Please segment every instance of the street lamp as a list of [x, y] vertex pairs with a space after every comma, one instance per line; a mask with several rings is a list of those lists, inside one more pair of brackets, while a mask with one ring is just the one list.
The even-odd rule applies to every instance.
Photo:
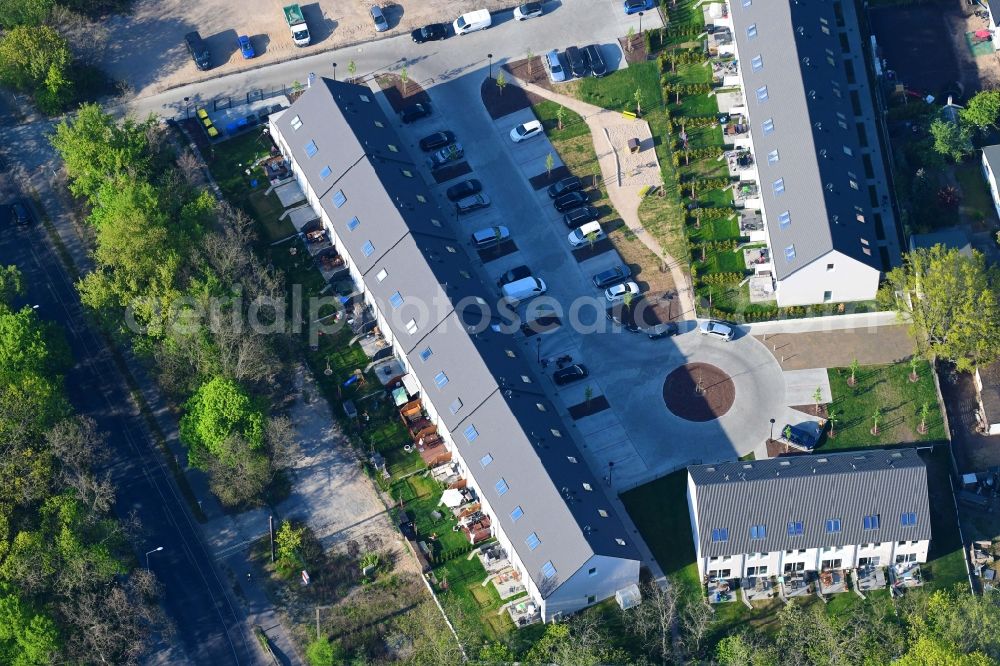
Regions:
[[540, 347], [541, 343], [541, 338], [539, 337], [537, 338], [536, 339], [536, 358], [539, 365], [541, 365]]
[[185, 119], [189, 119], [189, 103], [190, 97], [186, 96], [183, 98], [185, 105]]
[[775, 419], [771, 418], [770, 420], [769, 418], [770, 428], [770, 433], [769, 440], [773, 440], [773, 428], [775, 423]]
[[638, 14], [639, 18], [639, 35], [641, 39], [642, 33], [642, 19], [644, 12], [639, 10]]
[[332, 65], [333, 71], [333, 78], [336, 82], [337, 78], [336, 73], [337, 63], [333, 61]]
[[156, 548], [145, 553], [146, 565], [147, 572], [150, 568], [149, 561], [149, 556], [151, 553], [158, 552], [163, 550], [163, 546], [161, 546]]
[[612, 486], [612, 476], [614, 465], [614, 461], [609, 461], [608, 464], [609, 471], [608, 478], [608, 483], [609, 487]]
[[492, 59], [493, 55], [492, 53], [488, 53], [487, 58], [488, 56], [489, 64], [489, 78], [492, 79]]

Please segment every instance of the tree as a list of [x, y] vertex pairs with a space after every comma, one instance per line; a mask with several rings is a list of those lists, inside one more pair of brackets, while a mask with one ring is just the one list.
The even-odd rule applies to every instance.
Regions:
[[563, 130], [566, 110], [562, 105], [559, 105], [556, 111], [557, 125], [557, 130]]
[[357, 66], [354, 60], [350, 59], [347, 69], [353, 80], [357, 70]]
[[968, 652], [963, 648], [952, 647], [934, 636], [919, 635], [902, 657], [893, 663], [897, 666], [924, 666], [931, 664], [938, 666], [992, 666], [996, 662], [980, 652]]
[[712, 610], [706, 601], [698, 594], [696, 599], [691, 600], [685, 604], [680, 613], [680, 638], [681, 644], [690, 657], [697, 657], [702, 649], [704, 639], [710, 629], [714, 616]]
[[643, 586], [642, 593], [642, 603], [632, 608], [622, 612], [625, 625], [629, 632], [640, 639], [645, 650], [658, 663], [672, 661], [673, 653], [673, 629], [678, 616], [679, 596], [677, 587], [674, 581], [662, 588], [654, 582]]
[[584, 394], [585, 402], [588, 408], [590, 407], [591, 401], [593, 397], [593, 388], [589, 385], [585, 387]]
[[969, 100], [964, 109], [960, 111], [960, 119], [980, 130], [984, 131], [996, 126], [997, 122], [1000, 117], [1000, 89], [981, 90]]
[[273, 470], [268, 456], [265, 452], [252, 449], [240, 434], [234, 433], [224, 440], [217, 455], [209, 460], [210, 486], [213, 492], [225, 506], [234, 507], [249, 503], [260, 497], [273, 477]]
[[7, 28], [18, 26], [38, 26], [44, 23], [53, 7], [55, 0], [0, 0], [0, 27]]
[[780, 663], [773, 646], [767, 644], [764, 637], [752, 630], [742, 629], [737, 632], [724, 637], [716, 644], [715, 653], [715, 658], [720, 666], [771, 666]]
[[305, 525], [296, 527], [286, 518], [282, 523], [275, 537], [278, 560], [290, 568], [304, 565], [300, 553], [306, 529]]
[[50, 27], [45, 25], [31, 26], [21, 25], [6, 31], [0, 41], [0, 81], [16, 89], [33, 92], [40, 109], [47, 113], [54, 113], [63, 109], [71, 102], [74, 96], [73, 86], [67, 77], [72, 58], [67, 42]]
[[326, 637], [320, 637], [310, 642], [306, 650], [306, 655], [310, 666], [333, 666], [344, 663], [345, 659], [344, 651], [338, 642], [332, 642]]
[[545, 161], [545, 165], [547, 172], [547, 176], [551, 179], [551, 172], [554, 166], [554, 158], [551, 152], [547, 154]]
[[877, 436], [879, 433], [878, 427], [882, 417], [881, 409], [877, 406], [872, 416], [873, 422], [873, 427], [871, 430], [871, 435]]
[[502, 69], [498, 73], [495, 82], [499, 90], [500, 95], [502, 96], [502, 93], [508, 82], [504, 73]]
[[936, 152], [953, 160], [958, 163], [973, 151], [973, 147], [971, 139], [971, 133], [966, 126], [960, 123], [951, 122], [937, 117], [931, 124], [929, 129], [934, 141], [933, 147]]
[[52, 618], [45, 614], [36, 612], [15, 593], [5, 586], [0, 586], [0, 662], [14, 666], [44, 666], [54, 662], [60, 647], [59, 632]]
[[839, 413], [832, 409], [829, 409], [827, 421], [830, 425], [829, 439], [835, 438], [835, 425], [839, 420]]
[[528, 72], [529, 80], [532, 81], [534, 80], [534, 54], [530, 48], [526, 52], [526, 63], [528, 68]]
[[917, 430], [921, 434], [926, 434], [928, 431], [927, 423], [927, 419], [929, 415], [929, 402], [924, 402], [921, 406], [919, 414], [920, 416], [920, 423]]
[[641, 105], [643, 97], [642, 90], [641, 88], [637, 88], [633, 94], [633, 98], [635, 102], [636, 106], [636, 116], [641, 116]]
[[403, 97], [407, 97], [408, 80], [408, 69], [404, 66], [400, 71], [400, 79], [402, 84], [403, 90]]
[[634, 27], [630, 26], [627, 31], [626, 36], [626, 50], [630, 53], [632, 52], [633, 42], [636, 32]]
[[921, 361], [920, 357], [915, 353], [911, 357], [909, 363], [911, 371], [909, 377], [909, 382], [917, 382], [919, 378], [918, 371]]
[[815, 413], [818, 417], [819, 413], [819, 408], [822, 401], [822, 391], [821, 387], [817, 387], [813, 393], [812, 398], [815, 404]]
[[854, 358], [851, 363], [849, 367], [851, 373], [847, 383], [852, 387], [856, 385], [856, 375], [860, 369], [860, 365], [858, 359]]
[[937, 245], [929, 249], [920, 248], [905, 255], [903, 265], [889, 272], [885, 285], [879, 295], [879, 301], [886, 307], [894, 307], [910, 318], [910, 333], [930, 357], [936, 357], [952, 361], [960, 371], [970, 371], [976, 367], [988, 365], [1000, 357], [1000, 342], [995, 333], [1000, 322], [1000, 308], [996, 291], [999, 273], [995, 267], [987, 265], [983, 256], [975, 250], [970, 258], [956, 250]]
[[478, 661], [487, 664], [508, 664], [517, 661], [517, 656], [509, 646], [503, 643], [492, 641], [493, 642], [484, 643], [479, 652]]
[[233, 455], [235, 450], [227, 446], [227, 441], [234, 435], [240, 436], [250, 451], [260, 450], [264, 443], [265, 420], [263, 413], [254, 405], [245, 390], [234, 381], [219, 376], [202, 385], [184, 406], [185, 413], [180, 422], [180, 434], [182, 442], [187, 446], [189, 459], [192, 464], [203, 469], [209, 469], [212, 457], [230, 466], [240, 463]]
[[24, 287], [22, 275], [19, 269], [14, 265], [9, 265], [5, 266], [0, 266], [0, 305], [4, 305], [10, 307], [14, 299], [18, 296], [22, 295]]

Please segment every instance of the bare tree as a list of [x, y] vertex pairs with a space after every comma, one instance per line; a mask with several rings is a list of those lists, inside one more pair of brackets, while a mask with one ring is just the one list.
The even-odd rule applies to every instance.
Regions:
[[244, 439], [237, 434], [233, 434], [223, 443], [223, 450], [219, 456], [211, 458], [209, 471], [211, 491], [227, 506], [236, 506], [257, 500], [272, 478], [272, 467], [267, 455], [259, 451], [252, 450]]
[[98, 431], [96, 421], [89, 416], [77, 415], [58, 422], [46, 433], [46, 440], [53, 454], [63, 466], [64, 470], [89, 471], [96, 465], [100, 465], [110, 459], [110, 452], [107, 445], [105, 434]]
[[703, 641], [714, 619], [713, 611], [703, 598], [699, 598], [685, 605], [680, 614], [681, 642], [690, 657], [696, 656], [701, 650]]
[[654, 582], [642, 587], [643, 602], [637, 606], [623, 612], [625, 624], [629, 631], [639, 637], [650, 654], [662, 661], [669, 661], [673, 653], [673, 629], [677, 618], [679, 599], [677, 588], [671, 584], [662, 588]]
[[276, 416], [268, 419], [265, 438], [270, 449], [272, 462], [275, 468], [290, 468], [303, 455], [297, 439], [297, 434], [290, 418], [286, 416]]

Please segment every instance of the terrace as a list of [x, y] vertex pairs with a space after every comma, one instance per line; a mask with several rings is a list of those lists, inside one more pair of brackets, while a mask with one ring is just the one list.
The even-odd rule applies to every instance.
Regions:
[[847, 592], [849, 589], [848, 581], [844, 571], [839, 569], [835, 570], [821, 571], [818, 577], [819, 585], [819, 591], [821, 595], [829, 595]]
[[722, 58], [711, 61], [713, 82], [724, 87], [738, 87], [741, 82], [739, 75], [739, 66], [737, 60], [729, 58]]
[[720, 26], [713, 26], [705, 25], [708, 32], [707, 47], [710, 56], [735, 55], [735, 47], [732, 32], [728, 27]]
[[516, 627], [524, 627], [541, 621], [540, 607], [533, 601], [529, 600], [511, 602], [500, 611], [506, 610]]
[[744, 181], [751, 181], [753, 178], [753, 166], [755, 162], [753, 154], [749, 150], [743, 149], [725, 151], [722, 157], [726, 160], [729, 176], [733, 178], [738, 178]]
[[738, 207], [745, 207], [757, 209], [761, 208], [761, 201], [759, 197], [759, 188], [756, 182], [752, 181], [741, 181], [730, 186], [732, 190], [734, 204]]
[[743, 258], [747, 270], [754, 270], [757, 274], [763, 270], [770, 270], [771, 257], [769, 248], [764, 247], [743, 248]]
[[745, 110], [746, 106], [745, 98], [740, 88], [733, 88], [726, 90], [721, 89], [714, 91], [719, 112], [723, 114], [741, 116]]
[[734, 145], [739, 148], [748, 149], [750, 126], [746, 117], [741, 114], [730, 113], [729, 117], [722, 121], [722, 126], [723, 140], [726, 145]]
[[856, 569], [855, 574], [856, 587], [861, 593], [879, 590], [884, 590], [886, 586], [885, 569], [879, 566], [864, 566]]
[[891, 588], [894, 594], [901, 594], [907, 589], [921, 587], [924, 583], [920, 565], [915, 562], [904, 562], [893, 565], [889, 571], [890, 576]]
[[773, 577], [769, 576], [754, 576], [741, 579], [741, 588], [743, 592], [744, 599], [748, 602], [759, 601], [767, 601], [775, 597], [777, 593]]
[[748, 209], [744, 208], [739, 211], [739, 231], [741, 237], [748, 237], [751, 243], [765, 242], [767, 239], [764, 222], [759, 211], [754, 209]]
[[779, 594], [781, 598], [787, 601], [791, 599], [808, 597], [812, 594], [814, 589], [813, 582], [813, 572], [799, 571], [778, 578], [779, 586]]
[[709, 578], [706, 585], [709, 602], [714, 604], [732, 602], [736, 600], [736, 596], [734, 593], [733, 587], [728, 579], [720, 578]]

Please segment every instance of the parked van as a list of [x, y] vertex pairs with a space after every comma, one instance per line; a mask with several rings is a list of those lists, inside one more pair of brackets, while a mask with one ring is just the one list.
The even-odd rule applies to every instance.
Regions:
[[456, 35], [463, 35], [468, 33], [486, 29], [490, 26], [492, 22], [491, 15], [488, 9], [481, 9], [461, 15], [460, 17], [453, 22], [453, 27]]
[[543, 294], [547, 291], [547, 287], [544, 281], [537, 277], [531, 276], [504, 285], [501, 289], [504, 298], [515, 303], [529, 299]]

